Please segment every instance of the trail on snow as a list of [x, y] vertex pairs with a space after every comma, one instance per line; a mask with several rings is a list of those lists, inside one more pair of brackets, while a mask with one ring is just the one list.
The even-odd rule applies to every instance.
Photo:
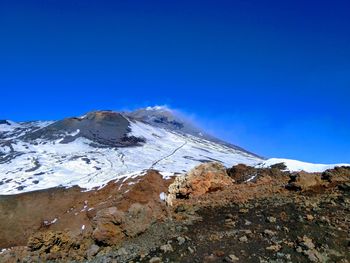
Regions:
[[150, 168], [148, 169], [153, 169], [154, 167], [155, 166], [160, 162], [172, 156], [178, 151], [182, 148], [187, 144], [187, 141], [185, 141], [182, 145], [178, 147], [174, 150], [168, 155], [164, 157], [163, 157], [152, 164]]

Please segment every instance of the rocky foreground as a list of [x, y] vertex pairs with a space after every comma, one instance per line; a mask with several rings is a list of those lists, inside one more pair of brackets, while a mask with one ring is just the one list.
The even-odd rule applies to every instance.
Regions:
[[185, 175], [166, 180], [155, 170], [150, 170], [146, 175], [110, 183], [104, 188], [86, 192], [77, 187], [65, 189], [58, 188], [18, 195], [0, 197], [0, 247], [4, 248], [0, 255], [0, 262], [195, 262], [350, 262], [350, 168], [340, 167], [320, 173], [288, 173], [282, 163], [268, 168], [256, 168], [240, 165], [227, 169], [218, 163], [201, 164]]

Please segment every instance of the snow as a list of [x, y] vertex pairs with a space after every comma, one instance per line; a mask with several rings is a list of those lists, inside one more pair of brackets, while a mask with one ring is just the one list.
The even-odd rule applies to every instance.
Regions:
[[[140, 122], [134, 122], [130, 121], [131, 135], [145, 138], [147, 142], [137, 147], [111, 148], [98, 148], [91, 146], [92, 142], [85, 138], [81, 137], [67, 144], [59, 143], [61, 139], [54, 141], [36, 140], [34, 144], [15, 139], [11, 144], [13, 150], [19, 155], [5, 163], [0, 163], [0, 195], [14, 194], [55, 187], [69, 187], [77, 185], [87, 190], [102, 187], [111, 181], [126, 180], [145, 174], [145, 170], [152, 169], [159, 170], [165, 180], [177, 174], [181, 174], [191, 169], [202, 162], [213, 161], [219, 161], [228, 167], [240, 163], [255, 165], [262, 162], [262, 159], [234, 149], [198, 137], [176, 133]], [[0, 153], [10, 154], [10, 147], [0, 147]], [[78, 130], [72, 134], [78, 134]], [[44, 126], [50, 124], [46, 122]]]
[[[109, 148], [99, 148], [92, 145], [92, 141], [82, 137], [66, 144], [59, 143], [61, 139], [50, 141], [39, 139], [32, 143], [22, 141], [19, 136], [9, 130], [9, 138], [13, 138], [10, 144], [6, 143], [0, 145], [0, 153], [4, 156], [14, 156], [5, 162], [0, 163], [0, 195], [15, 194], [54, 187], [66, 187], [79, 186], [87, 191], [96, 188], [101, 188], [111, 181], [125, 181], [144, 175], [148, 169], [154, 169], [159, 171], [165, 180], [179, 174], [183, 174], [203, 162], [218, 161], [228, 168], [240, 163], [258, 167], [268, 167], [274, 164], [284, 162], [287, 166], [288, 170], [293, 171], [319, 172], [339, 166], [350, 166], [350, 164], [314, 164], [294, 160], [273, 158], [265, 161], [262, 159], [244, 152], [195, 136], [178, 133], [141, 122], [129, 120], [131, 132], [127, 135], [145, 138], [146, 142], [139, 146], [135, 147]], [[22, 129], [39, 129], [48, 125], [53, 122], [34, 122], [30, 123], [12, 123], [6, 126], [20, 127]], [[70, 135], [75, 136], [81, 131], [77, 130]], [[253, 176], [246, 181], [252, 181], [255, 177]], [[83, 210], [89, 209], [85, 203]], [[163, 108], [165, 106], [155, 106]]]
[[265, 167], [263, 168], [269, 167], [274, 164], [283, 163], [287, 166], [287, 170], [292, 171], [303, 171], [312, 173], [313, 172], [323, 172], [328, 169], [332, 169], [337, 166], [350, 166], [350, 164], [341, 163], [339, 164], [317, 164], [304, 162], [296, 160], [277, 158], [271, 158], [256, 166], [257, 167]]
[[81, 230], [85, 230], [85, 225], [82, 225]]
[[167, 110], [169, 109], [167, 106], [163, 105], [158, 105], [151, 107], [147, 107], [146, 110], [151, 111]]
[[165, 201], [166, 199], [166, 194], [163, 192], [161, 192], [159, 196], [161, 201]]
[[257, 173], [254, 174], [244, 182], [247, 182], [245, 183], [253, 181], [257, 176]]
[[7, 122], [10, 124], [0, 124], [0, 132], [10, 132], [16, 129], [17, 128], [21, 127], [21, 125], [12, 121], [7, 120]]

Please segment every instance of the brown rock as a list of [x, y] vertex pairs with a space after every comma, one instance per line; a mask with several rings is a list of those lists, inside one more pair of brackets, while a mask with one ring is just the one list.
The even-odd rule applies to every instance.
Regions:
[[321, 174], [313, 173], [299, 172], [291, 175], [291, 178], [286, 188], [292, 190], [303, 190], [301, 191], [309, 190], [313, 188], [318, 187], [324, 186], [328, 183], [322, 179], [320, 175]]
[[247, 180], [253, 176], [251, 175], [257, 174], [257, 169], [253, 167], [242, 164], [237, 164], [239, 165], [234, 166], [231, 168], [227, 169], [227, 174], [232, 178], [238, 183], [241, 183]]
[[81, 244], [78, 240], [73, 239], [69, 233], [58, 231], [59, 232], [50, 231], [45, 232], [40, 232], [35, 234], [30, 237], [27, 246], [32, 251], [39, 252], [39, 255], [43, 256], [44, 258], [49, 257], [47, 258], [57, 259], [64, 258], [69, 256], [72, 258], [79, 258], [77, 254]]
[[123, 231], [126, 235], [130, 237], [134, 237], [146, 231], [152, 223], [156, 220], [155, 215], [150, 207], [146, 205], [142, 205], [137, 203], [134, 203], [129, 209], [124, 219], [124, 222], [121, 227], [122, 227]]
[[224, 166], [219, 163], [212, 162], [199, 165], [193, 169], [185, 175], [177, 177], [173, 183], [169, 187], [169, 194], [167, 200], [168, 205], [172, 205], [173, 200], [177, 198], [184, 198], [184, 199], [203, 195], [207, 193], [217, 191], [222, 189], [233, 184], [234, 180], [229, 177]]
[[99, 211], [94, 218], [93, 221], [94, 226], [93, 237], [96, 241], [109, 245], [119, 244], [124, 237], [124, 235], [120, 227], [123, 221], [124, 213], [120, 211], [115, 207], [111, 207]]

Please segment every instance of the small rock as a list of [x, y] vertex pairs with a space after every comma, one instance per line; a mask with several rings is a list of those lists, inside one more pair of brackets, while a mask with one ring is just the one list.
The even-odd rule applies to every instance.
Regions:
[[128, 255], [128, 254], [125, 248], [121, 247], [123, 248], [118, 249], [117, 254], [121, 256], [123, 256]]
[[277, 233], [274, 231], [266, 229], [265, 231], [264, 229], [264, 235], [268, 236], [269, 237], [275, 236]]
[[313, 244], [312, 239], [307, 237], [308, 236], [302, 236], [304, 237], [299, 240], [300, 242], [299, 244], [306, 249], [314, 249], [315, 247], [314, 242]]
[[223, 257], [225, 254], [225, 252], [220, 250], [216, 250], [218, 251], [214, 251], [214, 255], [218, 257]]
[[314, 220], [314, 216], [310, 214], [308, 214], [307, 216], [306, 214], [306, 219], [309, 221], [313, 221]]
[[160, 248], [161, 251], [165, 253], [169, 252], [173, 252], [173, 249], [171, 245], [169, 244], [165, 244], [167, 245], [162, 245]]
[[180, 237], [177, 237], [178, 244], [181, 245], [185, 243], [186, 241], [187, 240], [183, 237], [179, 236]]
[[267, 221], [270, 223], [276, 223], [276, 218], [271, 216], [269, 217], [267, 217]]
[[248, 226], [252, 224], [253, 223], [247, 220], [245, 220], [245, 225]]
[[228, 261], [228, 262], [232, 262], [239, 261], [239, 258], [233, 254], [232, 254], [227, 257]]
[[190, 247], [188, 247], [188, 251], [192, 254], [195, 252], [194, 249], [193, 249]]
[[243, 236], [239, 238], [239, 241], [242, 242], [248, 242], [248, 240], [247, 236]]
[[303, 250], [299, 245], [296, 249], [296, 250], [298, 253], [302, 253], [303, 251]]
[[150, 259], [149, 263], [161, 263], [161, 261], [162, 263], [161, 258], [157, 257], [154, 257]]
[[277, 252], [281, 250], [281, 245], [277, 244], [276, 245], [272, 245], [266, 248], [266, 250]]
[[229, 218], [230, 219], [225, 219], [225, 225], [231, 227], [235, 226], [235, 222], [231, 219]]
[[89, 249], [86, 252], [87, 257], [90, 258], [94, 257], [98, 252], [100, 248], [98, 245], [94, 244], [92, 245], [91, 245]]

